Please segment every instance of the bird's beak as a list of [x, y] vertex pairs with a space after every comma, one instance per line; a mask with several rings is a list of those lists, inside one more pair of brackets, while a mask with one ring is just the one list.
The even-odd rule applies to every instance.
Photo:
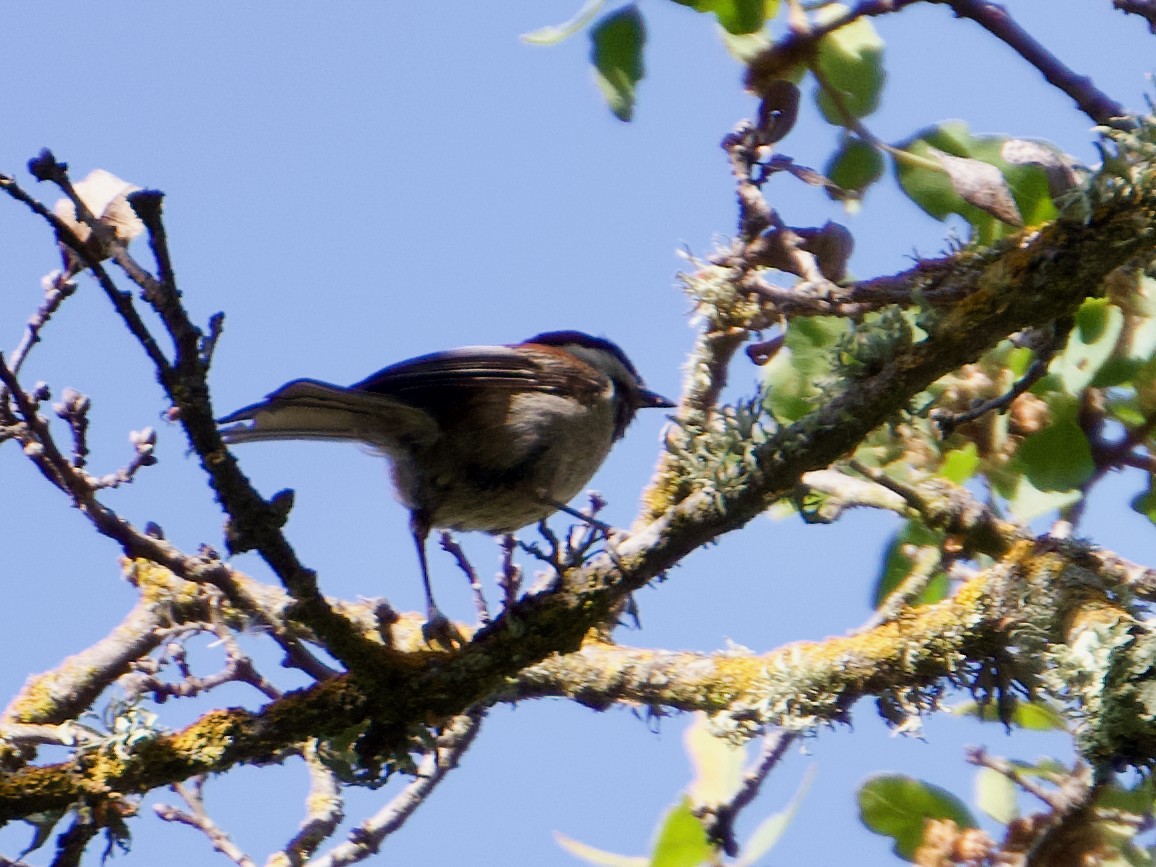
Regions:
[[635, 399], [635, 404], [637, 408], [671, 408], [676, 406], [676, 403], [661, 395], [646, 389], [639, 390]]

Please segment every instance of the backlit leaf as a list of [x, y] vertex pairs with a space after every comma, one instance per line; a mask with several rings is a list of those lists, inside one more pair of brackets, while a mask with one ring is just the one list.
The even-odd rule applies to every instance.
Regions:
[[[814, 65], [826, 86], [820, 84], [816, 93], [818, 105], [825, 120], [834, 125], [842, 126], [846, 124], [844, 110], [856, 119], [870, 114], [878, 107], [885, 76], [883, 65], [883, 43], [869, 18], [861, 17], [823, 37], [819, 42]], [[829, 4], [816, 16], [821, 24], [844, 14], [848, 8], [840, 4]], [[835, 91], [835, 96], [828, 92], [827, 86]]]
[[709, 863], [716, 849], [709, 841], [701, 820], [694, 815], [689, 798], [684, 798], [668, 812], [660, 828], [650, 860], [651, 867], [699, 867]]
[[1005, 775], [990, 768], [979, 768], [975, 783], [975, 801], [979, 809], [998, 822], [1007, 825], [1019, 816], [1017, 798], [1018, 791], [1014, 782]]
[[878, 149], [856, 138], [845, 137], [825, 167], [824, 174], [834, 183], [845, 190], [861, 193], [882, 175], [884, 164], [882, 155]]
[[630, 121], [633, 115], [636, 85], [644, 77], [643, 50], [645, 39], [645, 27], [641, 14], [635, 6], [631, 5], [604, 16], [591, 31], [592, 48], [591, 56], [597, 83], [612, 112], [622, 121]]
[[761, 30], [766, 21], [777, 13], [779, 0], [673, 0], [680, 5], [686, 6], [701, 12], [713, 13], [726, 32], [735, 35], [751, 34]]
[[973, 817], [961, 800], [945, 789], [907, 776], [896, 774], [881, 774], [869, 778], [859, 790], [858, 799], [861, 820], [866, 827], [877, 834], [891, 837], [895, 841], [894, 852], [906, 860], [911, 861], [922, 840], [926, 821], [930, 819], [951, 819], [959, 828], [973, 828], [977, 826]]

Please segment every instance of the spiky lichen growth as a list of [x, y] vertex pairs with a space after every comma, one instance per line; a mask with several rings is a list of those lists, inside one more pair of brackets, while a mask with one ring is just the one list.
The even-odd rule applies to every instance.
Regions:
[[758, 472], [757, 450], [766, 443], [775, 432], [775, 424], [764, 411], [762, 396], [757, 396], [732, 406], [721, 406], [709, 417], [679, 424], [679, 435], [668, 438], [668, 447], [672, 464], [691, 491], [706, 491], [716, 499], [716, 503], [740, 490], [750, 482], [751, 475]]
[[897, 307], [890, 307], [878, 313], [867, 316], [860, 322], [852, 323], [852, 327], [843, 334], [836, 345], [832, 358], [833, 385], [845, 388], [862, 379], [876, 375], [900, 353], [908, 349], [914, 341], [914, 331], [908, 317]]
[[696, 488], [681, 476], [683, 463], [678, 454], [698, 451], [691, 441], [695, 431], [703, 431], [711, 426], [719, 396], [725, 384], [729, 362], [751, 331], [767, 327], [761, 305], [737, 284], [737, 270], [688, 257], [695, 269], [679, 274], [679, 280], [694, 306], [694, 317], [702, 328], [686, 364], [677, 426], [666, 437], [668, 452], [661, 456], [653, 479], [643, 496], [643, 523], [659, 515], [674, 503], [681, 501]]
[[694, 304], [694, 314], [697, 319], [705, 323], [708, 331], [725, 330], [734, 327], [751, 327], [763, 318], [762, 305], [747, 292], [741, 289], [737, 283], [735, 269], [688, 257], [695, 270], [688, 272], [679, 272], [678, 277], [684, 291]]

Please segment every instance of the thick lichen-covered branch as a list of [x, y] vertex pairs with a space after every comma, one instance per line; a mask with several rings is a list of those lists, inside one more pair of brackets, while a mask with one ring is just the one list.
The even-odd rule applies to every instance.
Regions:
[[448, 718], [448, 709], [462, 701], [478, 704], [561, 695], [598, 708], [621, 702], [664, 709], [703, 710], [713, 714], [717, 728], [743, 738], [770, 724], [798, 730], [845, 720], [853, 702], [872, 695], [894, 714], [925, 710], [946, 684], [958, 684], [984, 691], [1043, 690], [1081, 710], [1077, 738], [1093, 762], [1131, 761], [1145, 765], [1156, 752], [1156, 703], [1150, 696], [1156, 673], [1156, 641], [1121, 600], [1122, 588], [1091, 570], [1087, 548], [1046, 539], [1012, 545], [1007, 556], [941, 603], [903, 612], [898, 618], [860, 635], [790, 645], [762, 655], [739, 651], [711, 655], [655, 651], [592, 643], [569, 655], [551, 657], [500, 683], [486, 656], [405, 654], [413, 673], [397, 679], [387, 698], [349, 674], [290, 694], [256, 711], [237, 709], [213, 711], [179, 733], [157, 735], [127, 748], [90, 747], [65, 764], [17, 770], [0, 779], [0, 820], [66, 806], [79, 800], [131, 795], [198, 774], [220, 772], [237, 764], [274, 761], [288, 746], [315, 737], [330, 737], [371, 720], [386, 731], [402, 731], [416, 720]]

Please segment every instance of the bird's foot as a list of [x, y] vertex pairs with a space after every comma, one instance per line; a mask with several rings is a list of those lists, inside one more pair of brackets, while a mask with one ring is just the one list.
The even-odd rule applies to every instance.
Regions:
[[422, 635], [426, 644], [431, 646], [440, 645], [451, 649], [462, 646], [466, 641], [454, 623], [439, 611], [437, 607], [431, 605], [428, 609], [426, 622], [421, 627]]

